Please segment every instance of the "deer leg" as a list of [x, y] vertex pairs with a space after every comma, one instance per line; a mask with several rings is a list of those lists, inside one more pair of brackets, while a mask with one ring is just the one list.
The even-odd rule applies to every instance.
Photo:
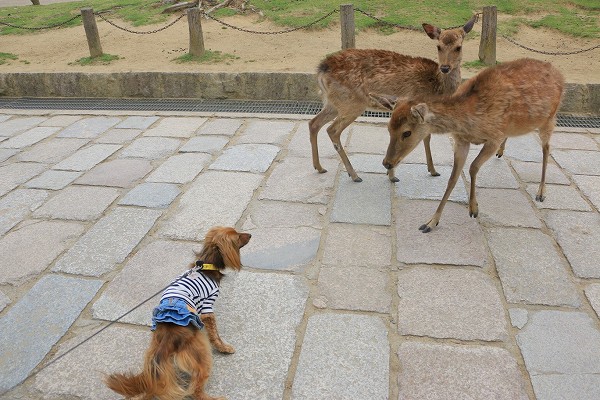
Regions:
[[542, 164], [542, 171], [540, 183], [536, 196], [536, 201], [543, 202], [545, 199], [545, 187], [546, 171], [549, 154], [550, 145], [549, 144], [551, 135], [553, 131], [554, 127], [554, 121], [553, 121], [540, 128], [540, 132], [539, 134], [542, 144], [543, 161]]
[[331, 126], [328, 127], [327, 132], [346, 169], [348, 174], [354, 182], [362, 182], [362, 180], [356, 173], [349, 160], [340, 140], [343, 130], [351, 124], [360, 114], [356, 115], [346, 116], [338, 116]]
[[496, 153], [496, 155], [499, 159], [500, 158], [502, 157], [504, 152], [507, 139], [508, 138], [505, 138], [498, 149]]
[[395, 175], [395, 168], [390, 168], [387, 172], [388, 177], [391, 182], [395, 183], [399, 182], [399, 180]]
[[495, 142], [488, 141], [484, 145], [478, 155], [471, 164], [469, 169], [470, 179], [469, 211], [469, 216], [475, 218], [478, 216], [478, 204], [476, 200], [475, 190], [476, 184], [476, 176], [480, 168], [488, 159], [492, 157], [495, 152], [499, 149], [499, 145]]
[[427, 233], [431, 231], [433, 227], [438, 226], [443, 210], [448, 199], [459, 178], [465, 163], [469, 151], [470, 143], [461, 139], [455, 137], [454, 152], [454, 160], [453, 167], [447, 186], [446, 190], [440, 203], [435, 213], [428, 223], [422, 225], [418, 228], [424, 233]]
[[324, 173], [328, 171], [322, 167], [320, 163], [318, 151], [318, 144], [317, 140], [318, 134], [321, 128], [327, 123], [334, 119], [337, 115], [337, 110], [331, 105], [326, 102], [324, 107], [309, 123], [310, 140], [311, 144], [313, 167], [320, 173]]
[[424, 143], [425, 152], [426, 156], [428, 172], [433, 176], [438, 176], [440, 175], [435, 169], [433, 162], [431, 150], [430, 145], [431, 139], [431, 135], [427, 135], [424, 139], [423, 143]]

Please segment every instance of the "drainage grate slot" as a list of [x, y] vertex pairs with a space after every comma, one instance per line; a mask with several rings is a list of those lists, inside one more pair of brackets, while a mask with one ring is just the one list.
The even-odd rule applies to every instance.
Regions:
[[[315, 115], [321, 110], [322, 106], [321, 102], [307, 101], [290, 101], [216, 100], [192, 99], [112, 99], [80, 98], [0, 98], [0, 109], [73, 110], [140, 111], [206, 112], [273, 114], [308, 115]], [[600, 128], [600, 116], [579, 116], [563, 114], [559, 114], [557, 118], [557, 126], [562, 127], [593, 128]], [[366, 111], [363, 115], [364, 117], [389, 118], [390, 112]]]

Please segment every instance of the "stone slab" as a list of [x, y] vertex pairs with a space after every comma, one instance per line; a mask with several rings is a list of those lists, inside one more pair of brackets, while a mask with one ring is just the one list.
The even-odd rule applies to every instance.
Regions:
[[296, 125], [296, 121], [281, 121], [255, 120], [251, 120], [243, 130], [238, 138], [238, 143], [273, 144], [282, 144], [288, 137]]
[[546, 197], [543, 202], [536, 201], [535, 199], [539, 186], [534, 184], [532, 185], [527, 185], [526, 189], [530, 196], [533, 200], [535, 205], [540, 209], [547, 209], [587, 211], [591, 211], [589, 204], [585, 201], [574, 187], [562, 185], [546, 185]]
[[339, 267], [322, 267], [319, 273], [316, 296], [313, 303], [316, 307], [357, 311], [372, 311], [386, 314], [390, 312], [392, 299], [391, 293], [387, 290], [389, 283], [388, 271], [384, 269], [380, 270], [372, 268], [355, 267], [353, 262]]
[[573, 179], [575, 183], [583, 193], [594, 206], [598, 210], [600, 210], [600, 176], [573, 175]]
[[45, 165], [33, 163], [23, 163], [18, 162], [0, 166], [0, 197], [3, 196], [21, 184], [36, 176], [47, 168]]
[[245, 246], [241, 258], [243, 265], [254, 268], [280, 270], [299, 270], [304, 267], [315, 259], [320, 244], [321, 231], [317, 229], [306, 227], [300, 227], [298, 228], [260, 228], [247, 231], [253, 236], [249, 244]]
[[160, 118], [156, 116], [129, 116], [121, 122], [115, 126], [115, 128], [124, 129], [136, 129], [143, 130], [148, 128]]
[[500, 228], [493, 228], [488, 233], [488, 243], [496, 264], [496, 268], [502, 284], [506, 298], [509, 303], [520, 303], [579, 307], [581, 303], [577, 288], [569, 277], [568, 266], [558, 253], [551, 238], [540, 231]]
[[48, 275], [41, 278], [0, 320], [0, 339], [3, 343], [0, 347], [0, 368], [3, 372], [0, 378], [0, 393], [6, 391], [24, 380], [35, 367], [46, 355], [55, 343], [60, 339], [104, 283], [98, 280], [91, 280], [55, 275]]
[[[400, 164], [395, 170], [396, 176], [400, 181], [394, 184], [395, 195], [411, 199], [434, 200], [441, 200], [446, 190], [452, 167], [444, 166], [436, 167], [436, 171], [442, 176], [431, 176], [427, 170], [426, 164]], [[468, 203], [468, 195], [465, 187], [465, 183], [461, 177], [458, 181], [451, 194], [448, 200], [466, 204]]]
[[166, 237], [171, 238], [193, 240], [202, 240], [209, 228], [216, 225], [223, 226], [234, 226], [239, 220], [250, 201], [255, 191], [259, 186], [262, 180], [262, 176], [255, 174], [236, 172], [229, 172], [207, 171], [196, 178], [180, 199], [179, 204], [170, 218], [166, 220], [159, 233]]
[[178, 137], [182, 138], [191, 137], [198, 129], [201, 125], [205, 123], [207, 119], [199, 117], [165, 117], [158, 122], [154, 127], [146, 130], [143, 136], [157, 136]]
[[7, 160], [19, 152], [17, 149], [0, 149], [0, 162], [6, 161]]
[[528, 312], [526, 309], [516, 308], [511, 308], [508, 310], [511, 321], [512, 326], [517, 327], [515, 328], [521, 329], [525, 326], [528, 320]]
[[487, 274], [479, 271], [451, 269], [439, 269], [419, 267], [401, 271], [398, 275], [398, 294], [400, 298], [398, 305], [398, 330], [401, 335], [421, 336], [465, 340], [502, 341], [508, 338], [507, 324], [500, 294]]
[[265, 199], [316, 204], [327, 204], [332, 194], [335, 180], [335, 170], [338, 160], [323, 159], [321, 164], [331, 172], [321, 174], [317, 173], [312, 167], [310, 159], [306, 158], [286, 157], [283, 161], [277, 164], [272, 171], [270, 176], [259, 195], [259, 199]]
[[589, 285], [585, 289], [585, 294], [588, 300], [592, 306], [598, 317], [600, 317], [600, 283], [594, 283]]
[[0, 312], [2, 312], [6, 307], [12, 303], [12, 302], [9, 297], [5, 295], [1, 290], [0, 293]]
[[43, 122], [48, 118], [42, 117], [32, 116], [34, 117], [14, 117], [6, 121], [0, 122], [0, 132], [2, 132], [2, 136], [11, 137], [17, 134], [25, 131], [34, 127], [39, 124]]
[[35, 127], [11, 138], [1, 143], [0, 147], [5, 148], [12, 148], [19, 149], [27, 147], [32, 145], [52, 135], [57, 132], [61, 128], [55, 127]]
[[[433, 162], [436, 169], [439, 173], [438, 166], [441, 165], [452, 166], [454, 161], [453, 148], [450, 136], [444, 134], [440, 135], [431, 135], [430, 149], [431, 148]], [[402, 160], [402, 164], [426, 164], [425, 145], [421, 143], [408, 155]], [[389, 133], [388, 135], [388, 144], [389, 142]]]
[[177, 154], [170, 157], [150, 174], [146, 179], [147, 182], [183, 183], [191, 182], [202, 170], [208, 163], [211, 159], [211, 156], [207, 154], [200, 154], [187, 153], [183, 154]]
[[[243, 271], [238, 274], [229, 274], [222, 282], [220, 295], [215, 305], [215, 313], [218, 319], [220, 336], [237, 350], [234, 355], [214, 354], [214, 372], [207, 386], [208, 393], [228, 396], [230, 400], [263, 399], [279, 399], [283, 397], [288, 372], [297, 340], [297, 330], [302, 320], [309, 291], [304, 279], [298, 276], [283, 274], [270, 274]], [[252, 312], [246, 312], [249, 299], [252, 299]]]
[[292, 388], [292, 399], [389, 399], [389, 349], [387, 328], [379, 317], [365, 315], [323, 314], [310, 316]]
[[214, 154], [222, 150], [224, 146], [231, 140], [227, 137], [223, 136], [203, 135], [205, 136], [198, 136], [194, 137], [189, 140], [180, 148], [179, 152], [199, 152], [203, 153]]
[[[299, 157], [311, 157], [311, 150], [310, 137], [308, 123], [300, 122], [297, 129], [289, 143], [288, 148], [288, 156]], [[320, 133], [317, 137], [319, 159], [334, 158], [339, 161], [339, 156], [332, 143], [326, 131], [329, 124], [321, 129]], [[349, 137], [349, 131], [347, 128], [342, 134], [340, 140], [343, 146], [345, 146]], [[309, 165], [312, 166], [312, 161], [309, 160]], [[322, 159], [320, 163], [324, 163]]]
[[65, 127], [74, 123], [84, 117], [77, 115], [56, 115], [51, 117], [39, 124], [39, 126], [48, 126]]
[[203, 124], [197, 132], [197, 134], [202, 135], [217, 135], [232, 136], [236, 134], [236, 133], [243, 123], [242, 120], [238, 119], [216, 118], [218, 119], [212, 119], [207, 122]]
[[[516, 338], [532, 381], [537, 397], [543, 399], [559, 398], [596, 399], [600, 394], [600, 344], [600, 332], [597, 327], [597, 323], [585, 313], [550, 310], [530, 311], [528, 324], [516, 334]], [[557, 389], [551, 397], [546, 395], [550, 389]], [[563, 397], [571, 392], [576, 397]]]
[[177, 150], [181, 144], [181, 140], [174, 138], [150, 137], [142, 137], [137, 139], [123, 149], [119, 156], [122, 158], [144, 158], [153, 160], [163, 158], [170, 155]]
[[92, 309], [93, 317], [97, 319], [114, 320], [126, 313], [155, 293], [160, 293], [137, 309], [121, 319], [120, 322], [151, 326], [152, 309], [157, 306], [163, 289], [187, 269], [189, 265], [194, 259], [191, 243], [186, 243], [170, 241], [155, 241], [145, 246], [139, 251], [134, 256], [112, 280], [105, 289], [99, 299], [94, 302]]
[[399, 262], [407, 264], [436, 264], [482, 266], [486, 265], [487, 255], [483, 233], [477, 221], [469, 217], [468, 210], [465, 206], [450, 202], [446, 204], [440, 223], [431, 232], [424, 234], [418, 229], [422, 224], [427, 223], [437, 208], [438, 202], [418, 200], [405, 200], [398, 203], [398, 208], [396, 212], [397, 258]]
[[[0, 251], [3, 255], [0, 259], [0, 283], [5, 284], [18, 285], [47, 269], [56, 257], [71, 246], [83, 233], [85, 229], [82, 225], [70, 222], [52, 221], [39, 221], [39, 222], [27, 225], [17, 230], [10, 232], [0, 240]], [[32, 251], [32, 246], [35, 242], [35, 251]]]
[[122, 262], [142, 239], [152, 227], [163, 211], [146, 209], [124, 208], [117, 208], [101, 219], [84, 235], [58, 260], [53, 269], [54, 271], [93, 276], [99, 276], [114, 269], [115, 265]]
[[501, 348], [476, 346], [457, 346], [446, 344], [411, 342], [404, 342], [399, 346], [398, 354], [400, 361], [400, 372], [398, 377], [399, 391], [399, 399], [406, 400], [445, 400], [468, 399], [521, 400], [529, 399], [525, 387], [525, 381], [520, 372], [516, 361], [509, 352]]
[[479, 189], [477, 192], [477, 198], [479, 206], [479, 220], [486, 225], [491, 226], [500, 226], [523, 227], [541, 228], [542, 225], [527, 197], [517, 190], [507, 189]]
[[[485, 162], [481, 167], [476, 176], [476, 187], [487, 188], [501, 188], [518, 189], [519, 185], [512, 172], [505, 158], [498, 158], [494, 156]], [[470, 178], [469, 169], [471, 164], [480, 151], [471, 150], [469, 154], [463, 170], [465, 181], [467, 185], [470, 185]]]
[[349, 159], [353, 167], [357, 173], [361, 172], [374, 173], [387, 174], [387, 170], [382, 165], [383, 156], [379, 155], [367, 154], [361, 153], [349, 154]]
[[268, 169], [280, 150], [279, 147], [267, 144], [240, 144], [228, 148], [210, 165], [210, 169], [217, 170], [255, 172], [263, 173]]
[[66, 157], [71, 155], [87, 143], [90, 141], [87, 139], [72, 139], [68, 138], [62, 139], [53, 138], [53, 139], [39, 143], [29, 149], [23, 151], [16, 157], [22, 161], [28, 161], [52, 164], [58, 163]]
[[37, 177], [24, 184], [25, 187], [32, 188], [59, 190], [67, 186], [80, 176], [83, 173], [79, 171], [67, 171], [47, 170]]
[[57, 137], [89, 138], [94, 138], [98, 136], [119, 123], [121, 119], [117, 117], [97, 116], [93, 116], [79, 120], [68, 126], [59, 133]]
[[388, 228], [373, 226], [363, 226], [348, 224], [330, 224], [324, 246], [322, 261], [323, 265], [340, 266], [338, 267], [355, 266], [386, 267], [391, 265], [392, 253], [392, 243], [391, 235]]
[[598, 149], [597, 143], [595, 142], [593, 138], [585, 134], [555, 132], [552, 136], [550, 142], [551, 148], [587, 150], [597, 151]]
[[363, 174], [363, 182], [357, 183], [341, 175], [340, 179], [335, 197], [332, 211], [330, 217], [330, 222], [341, 222], [357, 224], [368, 224], [389, 226], [391, 223], [391, 188], [388, 180], [380, 175], [370, 174]]
[[[525, 182], [535, 183], [539, 184], [541, 179], [542, 163], [525, 162], [512, 160], [510, 163], [515, 170], [521, 180]], [[554, 184], [569, 185], [570, 181], [556, 164], [549, 162], [547, 166], [546, 175], [546, 184]]]
[[119, 202], [120, 205], [130, 205], [153, 208], [167, 208], [179, 194], [180, 191], [176, 184], [160, 183], [143, 183], [138, 185], [128, 192]]
[[[505, 147], [504, 156], [511, 159], [530, 162], [542, 162], [542, 152], [541, 145], [539, 141], [537, 133], [535, 134], [528, 134], [516, 137], [512, 137], [508, 139]], [[551, 149], [551, 155], [554, 153]]]
[[254, 203], [241, 229], [248, 230], [259, 228], [284, 227], [290, 228], [303, 227], [309, 227], [321, 229], [323, 225], [322, 216], [326, 213], [326, 208], [318, 205], [297, 203], [279, 202], [262, 200]]
[[29, 214], [37, 208], [44, 202], [48, 195], [46, 191], [41, 190], [23, 189], [16, 189], [1, 199], [0, 200], [0, 236], [6, 233], [13, 227], [26, 218]]
[[365, 153], [381, 155], [381, 160], [387, 149], [390, 140], [390, 136], [386, 125], [362, 124], [353, 124], [350, 128], [350, 138], [345, 150], [349, 153]]
[[107, 144], [95, 144], [77, 151], [54, 166], [53, 169], [64, 170], [85, 171], [90, 169], [107, 158], [122, 147], [119, 145]]
[[[142, 330], [130, 327], [112, 326], [88, 341], [81, 347], [66, 355], [36, 376], [33, 386], [34, 389], [44, 394], [44, 398], [61, 399], [75, 398], [83, 400], [115, 400], [123, 398], [109, 389], [103, 384], [103, 379], [107, 374], [119, 372], [124, 373], [129, 372], [136, 373], [140, 372], [143, 364], [143, 356], [150, 342], [150, 329]], [[59, 351], [71, 348], [82, 340], [80, 336], [65, 342], [60, 346]]]
[[99, 187], [75, 186], [71, 186], [62, 190], [40, 207], [33, 214], [35, 218], [48, 218], [86, 221], [98, 219], [120, 194], [119, 189]]
[[102, 143], [123, 144], [131, 141], [141, 134], [142, 130], [138, 129], [120, 129], [114, 128], [109, 130], [103, 134], [99, 137], [95, 139], [95, 143]]
[[578, 277], [585, 278], [600, 278], [600, 264], [596, 261], [600, 259], [600, 216], [596, 213], [586, 213], [570, 211], [549, 211], [545, 218], [548, 225], [553, 231], [557, 241], [568, 260], [574, 272]]
[[600, 175], [600, 151], [567, 150], [552, 150], [552, 155], [559, 165], [571, 174], [590, 175]]
[[3, 122], [11, 118], [13, 116], [11, 115], [0, 115], [0, 122]]
[[152, 165], [148, 160], [140, 159], [116, 159], [101, 163], [85, 174], [76, 181], [77, 184], [86, 185], [107, 186], [125, 188], [130, 187], [149, 173], [152, 169]]

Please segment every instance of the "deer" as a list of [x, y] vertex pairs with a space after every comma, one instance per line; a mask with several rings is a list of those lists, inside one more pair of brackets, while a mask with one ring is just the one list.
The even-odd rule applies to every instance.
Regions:
[[[368, 108], [382, 109], [378, 103], [371, 100], [368, 93], [378, 93], [401, 97], [422, 94], [452, 94], [462, 81], [460, 67], [462, 56], [462, 44], [466, 34], [470, 32], [477, 19], [475, 14], [463, 27], [443, 30], [428, 23], [422, 24], [425, 33], [432, 39], [437, 41], [438, 58], [439, 64], [427, 58], [409, 56], [386, 50], [368, 49], [346, 49], [328, 56], [318, 65], [317, 80], [323, 100], [323, 108], [309, 123], [309, 127], [313, 166], [320, 174], [328, 171], [320, 165], [317, 141], [318, 133], [324, 125], [333, 120], [332, 124], [327, 128], [328, 135], [340, 157], [350, 178], [357, 183], [362, 181], [353, 168], [340, 141], [341, 133]], [[433, 164], [430, 146], [430, 136], [424, 140], [428, 172], [433, 176], [440, 176]], [[399, 182], [391, 168], [387, 174], [391, 182]]]
[[431, 219], [418, 228], [424, 233], [430, 232], [439, 222], [445, 205], [461, 174], [469, 151], [470, 144], [484, 144], [469, 168], [470, 182], [469, 205], [469, 217], [478, 217], [479, 209], [475, 194], [476, 176], [481, 166], [503, 147], [507, 138], [526, 134], [538, 128], [542, 151], [542, 171], [540, 183], [535, 200], [543, 203], [545, 196], [545, 182], [549, 151], [549, 142], [555, 126], [555, 118], [561, 102], [564, 88], [564, 78], [560, 71], [547, 62], [525, 58], [487, 68], [462, 84], [453, 95], [429, 96], [412, 99], [402, 99], [372, 93], [370, 97], [392, 112], [388, 125], [390, 142], [382, 164], [389, 170], [396, 166], [423, 140], [431, 134], [451, 133], [454, 143], [453, 168], [443, 197]]

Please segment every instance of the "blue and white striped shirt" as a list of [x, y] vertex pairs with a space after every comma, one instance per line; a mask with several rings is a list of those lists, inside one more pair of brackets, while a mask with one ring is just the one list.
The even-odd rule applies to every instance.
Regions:
[[169, 286], [162, 294], [161, 301], [168, 298], [181, 298], [196, 311], [198, 315], [203, 314], [213, 313], [213, 306], [219, 294], [219, 287], [213, 279], [199, 272], [195, 271], [190, 272], [188, 276], [183, 276], [188, 272], [186, 271]]

